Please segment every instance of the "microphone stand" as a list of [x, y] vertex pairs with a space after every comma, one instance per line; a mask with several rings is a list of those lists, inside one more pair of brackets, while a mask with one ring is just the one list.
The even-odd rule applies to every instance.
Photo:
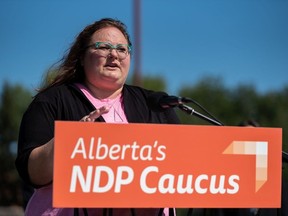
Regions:
[[221, 126], [225, 126], [222, 123], [214, 119], [208, 117], [196, 111], [191, 107], [188, 106], [184, 104], [180, 104], [179, 106], [178, 104], [178, 108], [190, 115], [194, 115], [211, 123], [215, 125]]

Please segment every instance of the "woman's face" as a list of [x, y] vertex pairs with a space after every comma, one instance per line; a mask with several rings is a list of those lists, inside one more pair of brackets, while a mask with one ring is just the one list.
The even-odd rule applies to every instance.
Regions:
[[[86, 79], [87, 84], [99, 89], [108, 90], [116, 90], [122, 87], [125, 82], [128, 75], [129, 70], [130, 66], [130, 55], [129, 53], [125, 59], [119, 59], [118, 55], [115, 49], [112, 49], [110, 54], [107, 56], [100, 56], [97, 52], [94, 46], [88, 48], [84, 56], [82, 63], [84, 68]], [[128, 44], [126, 39], [120, 30], [114, 27], [106, 27], [95, 32], [92, 36], [90, 41], [90, 45], [96, 42], [107, 42], [114, 46], [120, 44]]]

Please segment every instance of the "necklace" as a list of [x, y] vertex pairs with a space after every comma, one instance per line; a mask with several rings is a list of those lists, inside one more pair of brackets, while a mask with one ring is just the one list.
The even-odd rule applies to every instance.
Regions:
[[114, 112], [114, 121], [117, 122], [123, 122], [123, 120], [119, 112], [119, 108], [121, 107], [122, 109], [121, 105], [121, 104], [120, 100], [119, 102], [115, 104], [115, 107], [113, 103], [112, 107], [114, 111], [113, 114]]
[[[114, 99], [109, 99], [99, 100], [102, 102], [106, 102], [107, 105], [109, 109], [109, 112], [107, 114], [103, 114], [103, 116], [105, 119], [105, 120], [110, 122], [111, 121], [117, 123], [125, 122], [124, 121], [122, 116], [121, 118], [121, 114], [123, 115], [124, 112], [123, 111], [121, 100], [121, 94]], [[120, 111], [121, 113], [120, 115]]]
[[128, 121], [124, 112], [124, 110], [122, 100], [122, 94], [120, 94], [120, 95], [113, 99], [101, 99], [103, 100], [96, 99], [96, 101], [94, 100], [97, 104], [98, 105], [94, 104], [95, 108], [96, 107], [108, 106], [109, 110], [108, 113], [103, 114], [102, 116], [105, 120], [106, 122], [111, 123], [128, 123]]

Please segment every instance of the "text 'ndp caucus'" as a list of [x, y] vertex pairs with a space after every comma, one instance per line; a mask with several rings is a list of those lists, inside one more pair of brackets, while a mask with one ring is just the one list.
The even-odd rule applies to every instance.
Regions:
[[[80, 137], [75, 144], [70, 160], [82, 159], [91, 161], [91, 165], [82, 166], [74, 164], [71, 171], [70, 192], [99, 193], [111, 192], [118, 193], [125, 187], [129, 187], [130, 184], [137, 184], [142, 191], [147, 194], [153, 194], [157, 193], [164, 194], [191, 194], [195, 193], [200, 194], [236, 194], [240, 188], [240, 177], [236, 174], [228, 175], [206, 174], [205, 173], [196, 175], [179, 173], [175, 174], [167, 173], [163, 174], [157, 165], [150, 165], [141, 169], [136, 171], [141, 173], [135, 176], [135, 168], [127, 165], [120, 165], [113, 169], [107, 165], [98, 163], [105, 160], [118, 161], [124, 161], [127, 159], [134, 161], [154, 161], [159, 163], [169, 157], [166, 153], [167, 147], [163, 144], [159, 144], [157, 140], [152, 143], [141, 145], [135, 141], [130, 144], [110, 144], [103, 142], [101, 137], [91, 137], [89, 141], [85, 140]], [[181, 167], [178, 171], [181, 172]]]

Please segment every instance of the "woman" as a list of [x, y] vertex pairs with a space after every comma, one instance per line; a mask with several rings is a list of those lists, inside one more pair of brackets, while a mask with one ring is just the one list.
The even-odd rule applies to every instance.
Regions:
[[[147, 104], [147, 97], [153, 92], [139, 87], [132, 86], [125, 84], [130, 65], [131, 55], [131, 42], [124, 23], [117, 20], [107, 18], [98, 21], [88, 26], [78, 35], [67, 56], [63, 58], [58, 73], [52, 82], [46, 87], [40, 90], [28, 108], [23, 117], [20, 129], [16, 166], [21, 177], [36, 189], [26, 209], [26, 215], [68, 215], [79, 214], [73, 209], [56, 209], [52, 207], [52, 194], [54, 134], [54, 120], [115, 122], [120, 123], [169, 123], [174, 124], [180, 122], [172, 108], [162, 112], [151, 111]], [[159, 209], [113, 209], [113, 215], [159, 215]], [[106, 209], [88, 209], [88, 215], [101, 215], [105, 214]]]

